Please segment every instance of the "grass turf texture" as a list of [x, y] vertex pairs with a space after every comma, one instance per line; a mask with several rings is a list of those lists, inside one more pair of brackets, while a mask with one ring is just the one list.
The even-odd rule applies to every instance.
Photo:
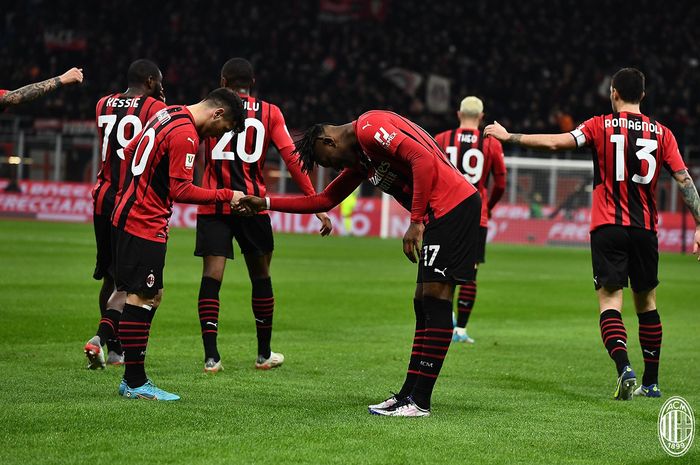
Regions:
[[[697, 463], [700, 458], [697, 443], [683, 459], [667, 457], [657, 440], [657, 417], [663, 400], [612, 401], [615, 368], [601, 345], [588, 250], [489, 246], [487, 263], [479, 273], [478, 300], [468, 332], [477, 340], [476, 346], [452, 345], [433, 398], [433, 417], [420, 419], [370, 417], [365, 406], [383, 399], [403, 381], [413, 330], [412, 298], [415, 267], [403, 257], [400, 240], [277, 235], [272, 271], [276, 302], [273, 349], [286, 354], [285, 366], [269, 372], [254, 371], [255, 339], [248, 279], [242, 259], [229, 263], [221, 295], [220, 351], [227, 371], [215, 376], [203, 374], [203, 357], [196, 306], [202, 261], [192, 256], [194, 230], [173, 230], [167, 257], [164, 301], [155, 319], [147, 359], [147, 371], [158, 385], [183, 396], [177, 404], [126, 400], [116, 394], [122, 370], [112, 367], [96, 372], [86, 370], [81, 346], [96, 330], [98, 283], [91, 279], [94, 249], [91, 225], [0, 221], [0, 425], [0, 464], [166, 463], [171, 464], [214, 463], [426, 463], [545, 463], [608, 464]], [[700, 353], [698, 340], [699, 264], [688, 256], [662, 255], [658, 298], [665, 332], [660, 381], [664, 396], [681, 395], [700, 411]], [[627, 309], [623, 314], [628, 330], [631, 360], [641, 380], [642, 363], [630, 295], [626, 295]]]

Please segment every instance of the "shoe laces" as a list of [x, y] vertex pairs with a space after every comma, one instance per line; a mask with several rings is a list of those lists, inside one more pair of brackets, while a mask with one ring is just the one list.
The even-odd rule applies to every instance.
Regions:
[[398, 410], [402, 408], [407, 407], [412, 404], [415, 403], [410, 395], [405, 397], [402, 399], [398, 399], [397, 397], [397, 403], [393, 405], [390, 409], [391, 410]]

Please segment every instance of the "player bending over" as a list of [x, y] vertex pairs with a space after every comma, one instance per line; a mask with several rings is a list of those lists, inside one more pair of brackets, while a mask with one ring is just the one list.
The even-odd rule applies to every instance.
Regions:
[[473, 280], [481, 201], [475, 189], [450, 163], [433, 138], [421, 128], [400, 115], [386, 111], [368, 111], [351, 123], [339, 126], [318, 124], [310, 128], [297, 146], [304, 171], [310, 172], [316, 164], [341, 170], [340, 174], [322, 193], [307, 197], [281, 198], [244, 197], [239, 203], [239, 211], [251, 210], [257, 212], [267, 209], [295, 213], [311, 213], [327, 211], [337, 205], [357, 188], [365, 179], [397, 199], [411, 214], [411, 223], [403, 239], [403, 252], [413, 263], [418, 262], [418, 274], [414, 300], [416, 322], [414, 339], [406, 379], [399, 393], [384, 401], [369, 407], [370, 414], [411, 417], [429, 416], [433, 389], [449, 347], [453, 330], [452, 303], [455, 285]]
[[192, 185], [194, 164], [201, 137], [216, 137], [230, 131], [242, 132], [245, 116], [241, 99], [229, 89], [220, 88], [211, 92], [203, 101], [191, 106], [171, 106], [158, 112], [125, 150], [125, 161], [130, 168], [116, 202], [112, 220], [116, 240], [114, 258], [117, 290], [126, 292], [127, 296], [119, 325], [119, 335], [124, 351], [125, 373], [119, 388], [120, 394], [128, 398], [142, 398], [156, 400], [178, 400], [179, 396], [159, 389], [147, 378], [144, 365], [151, 323], [162, 296], [168, 225], [174, 201], [198, 204], [213, 204], [217, 202], [231, 202], [243, 194], [229, 189], [204, 189]]
[[[497, 121], [485, 128], [484, 134], [502, 141], [545, 150], [569, 150], [588, 145], [593, 151], [594, 179], [590, 234], [594, 283], [599, 302], [601, 335], [606, 349], [616, 366], [618, 377], [614, 393], [614, 399], [628, 400], [634, 395], [659, 398], [658, 373], [662, 340], [662, 326], [657, 308], [656, 297], [658, 262], [657, 214], [655, 192], [661, 165], [665, 167], [678, 183], [683, 198], [696, 222], [693, 251], [697, 254], [700, 243], [700, 198], [681, 156], [675, 137], [667, 127], [640, 112], [640, 103], [645, 94], [645, 77], [638, 69], [624, 68], [615, 73], [611, 80], [610, 95], [613, 113], [591, 118], [569, 133], [553, 134], [510, 134]], [[641, 384], [635, 391], [636, 377], [628, 358], [626, 330], [622, 320], [623, 288], [628, 286], [628, 279], [633, 292], [634, 303], [639, 321], [639, 337], [645, 366]]]

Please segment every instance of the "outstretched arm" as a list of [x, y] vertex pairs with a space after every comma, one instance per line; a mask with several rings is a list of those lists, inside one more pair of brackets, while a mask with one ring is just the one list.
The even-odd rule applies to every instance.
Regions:
[[570, 133], [550, 134], [528, 134], [510, 133], [501, 125], [496, 120], [494, 123], [487, 126], [484, 130], [484, 137], [493, 137], [502, 142], [515, 144], [530, 148], [551, 151], [574, 149], [577, 147], [576, 140]]
[[0, 107], [5, 107], [17, 105], [37, 99], [51, 92], [64, 85], [83, 82], [83, 78], [82, 69], [72, 68], [62, 75], [40, 82], [27, 85], [16, 90], [8, 92], [0, 98]]
[[[673, 173], [673, 176], [678, 184], [685, 203], [693, 215], [696, 225], [693, 248], [693, 254], [700, 254], [700, 197], [691, 176], [690, 175], [687, 170], [681, 170]], [[697, 259], [700, 260], [700, 255]]]
[[364, 179], [362, 173], [354, 170], [346, 169], [320, 193], [311, 196], [301, 197], [273, 197], [261, 198], [253, 196], [246, 196], [236, 203], [235, 210], [239, 213], [249, 214], [267, 210], [295, 213], [315, 213], [328, 211], [337, 205], [358, 187]]

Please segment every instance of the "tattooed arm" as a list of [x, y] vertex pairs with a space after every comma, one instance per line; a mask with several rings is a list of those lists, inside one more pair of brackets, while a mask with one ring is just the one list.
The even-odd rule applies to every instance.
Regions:
[[693, 181], [687, 170], [681, 170], [673, 173], [673, 176], [678, 184], [684, 200], [694, 218], [696, 225], [696, 229], [694, 237], [693, 253], [698, 254], [700, 251], [700, 197]]
[[81, 83], [83, 79], [82, 69], [73, 68], [61, 75], [41, 82], [30, 84], [13, 91], [9, 91], [0, 98], [0, 107], [5, 107], [17, 105], [37, 99], [51, 92], [64, 85], [68, 85], [76, 83]]
[[484, 136], [487, 137], [491, 136], [504, 143], [510, 143], [536, 149], [552, 151], [575, 149], [577, 146], [576, 141], [571, 133], [550, 134], [522, 134], [510, 133], [501, 125], [496, 120], [494, 123], [487, 126], [484, 130]]

